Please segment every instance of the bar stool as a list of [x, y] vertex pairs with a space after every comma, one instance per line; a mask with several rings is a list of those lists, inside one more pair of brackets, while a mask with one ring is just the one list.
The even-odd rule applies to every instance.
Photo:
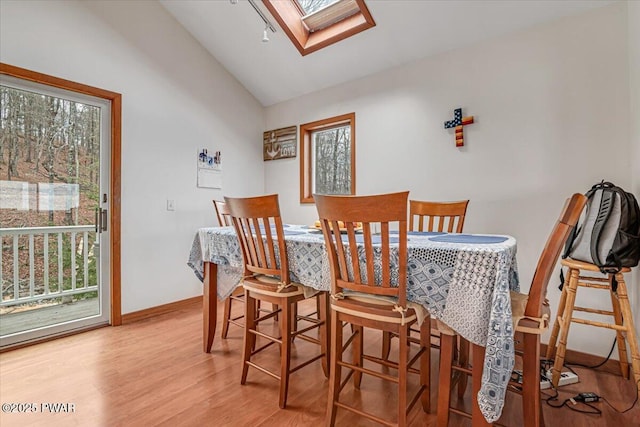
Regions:
[[[564, 362], [568, 334], [571, 322], [615, 330], [618, 349], [621, 374], [626, 379], [630, 378], [626, 342], [628, 341], [631, 353], [633, 375], [640, 393], [640, 352], [631, 309], [623, 274], [632, 271], [627, 267], [623, 268], [617, 273], [610, 273], [604, 276], [596, 265], [585, 262], [569, 259], [565, 259], [560, 262], [569, 269], [562, 291], [559, 304], [557, 317], [555, 321], [547, 350], [546, 358], [550, 359], [555, 351], [555, 360], [552, 372], [552, 384], [557, 387]], [[612, 304], [612, 311], [602, 310], [585, 307], [575, 306], [576, 295], [578, 287], [605, 290], [609, 291]], [[608, 323], [572, 317], [574, 311], [598, 314], [613, 317], [615, 323]], [[583, 272], [599, 273], [600, 277], [583, 276]], [[613, 285], [614, 278], [617, 283], [617, 289]], [[559, 335], [560, 339], [556, 350], [556, 344]]]

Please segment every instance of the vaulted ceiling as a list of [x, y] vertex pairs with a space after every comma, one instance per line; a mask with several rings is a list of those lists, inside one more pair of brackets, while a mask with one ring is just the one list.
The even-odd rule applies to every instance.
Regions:
[[246, 0], [239, 0], [236, 5], [227, 0], [193, 1], [160, 0], [161, 4], [231, 73], [265, 106], [271, 105], [328, 87], [356, 79], [426, 57], [465, 46], [522, 29], [612, 3], [604, 0], [468, 0], [464, 1], [430, 0], [368, 0], [367, 5], [376, 23], [374, 27], [345, 40], [303, 57], [297, 50], [259, 0], [257, 4], [275, 27], [276, 33], [269, 32], [270, 42], [261, 42], [265, 24]]

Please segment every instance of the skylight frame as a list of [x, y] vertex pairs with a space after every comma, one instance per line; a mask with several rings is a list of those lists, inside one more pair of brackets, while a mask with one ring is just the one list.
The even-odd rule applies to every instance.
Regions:
[[363, 0], [355, 0], [359, 10], [355, 14], [337, 22], [313, 32], [308, 29], [302, 20], [303, 12], [295, 0], [286, 1], [278, 0], [263, 0], [263, 3], [298, 50], [302, 56], [304, 56], [366, 30], [375, 26], [375, 22]]

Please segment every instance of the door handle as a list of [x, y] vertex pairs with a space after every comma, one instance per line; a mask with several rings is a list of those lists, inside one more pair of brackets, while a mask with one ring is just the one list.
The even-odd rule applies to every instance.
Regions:
[[101, 232], [103, 232], [107, 231], [107, 226], [108, 220], [107, 213], [107, 209], [100, 209], [100, 226]]
[[100, 229], [100, 223], [99, 225], [100, 219], [99, 207], [94, 209], [95, 213], [95, 232], [98, 233], [99, 233]]

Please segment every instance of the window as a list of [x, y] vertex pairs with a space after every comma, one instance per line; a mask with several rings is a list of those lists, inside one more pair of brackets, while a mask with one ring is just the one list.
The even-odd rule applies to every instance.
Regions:
[[313, 194], [355, 194], [355, 113], [351, 113], [301, 125], [300, 130], [300, 180], [301, 190], [300, 199], [301, 203], [313, 203]]
[[363, 0], [262, 0], [265, 6], [274, 17], [295, 46], [303, 56], [342, 40], [370, 28], [374, 27], [375, 23], [368, 9]]

